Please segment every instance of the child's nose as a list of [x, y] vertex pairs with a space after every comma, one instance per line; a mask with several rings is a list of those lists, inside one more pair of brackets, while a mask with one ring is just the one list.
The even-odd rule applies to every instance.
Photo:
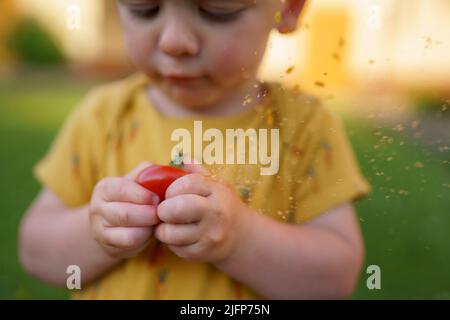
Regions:
[[187, 23], [183, 23], [182, 21], [177, 21], [176, 19], [172, 19], [172, 21], [168, 21], [163, 27], [159, 40], [159, 44], [160, 50], [168, 55], [175, 56], [181, 56], [188, 55], [193, 56], [198, 54], [199, 50], [199, 41]]

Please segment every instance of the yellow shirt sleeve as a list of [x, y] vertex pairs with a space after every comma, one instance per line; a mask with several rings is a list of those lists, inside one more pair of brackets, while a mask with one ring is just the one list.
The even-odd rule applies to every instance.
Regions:
[[324, 112], [314, 129], [316, 136], [315, 142], [308, 152], [312, 152], [311, 159], [302, 175], [302, 182], [295, 191], [295, 200], [294, 223], [300, 223], [315, 217], [337, 206], [346, 202], [353, 202], [369, 194], [372, 189], [361, 173], [354, 153], [343, 126], [339, 118], [329, 110], [323, 108]]
[[81, 103], [68, 117], [65, 121], [56, 137], [52, 143], [48, 152], [33, 168], [33, 173], [37, 180], [45, 187], [49, 189], [59, 197], [62, 202], [70, 207], [75, 207], [80, 206], [89, 202], [93, 188], [96, 182], [98, 172], [95, 159], [98, 156], [102, 146], [99, 142], [100, 134], [98, 126], [95, 122], [92, 109], [97, 102], [99, 97], [94, 90]]

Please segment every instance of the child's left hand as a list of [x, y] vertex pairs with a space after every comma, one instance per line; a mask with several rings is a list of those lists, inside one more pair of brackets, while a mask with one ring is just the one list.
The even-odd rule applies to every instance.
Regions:
[[200, 165], [194, 164], [187, 164], [184, 168], [192, 173], [180, 178], [170, 185], [166, 192], [166, 200], [160, 203], [157, 209], [157, 213], [161, 222], [155, 229], [155, 237], [168, 246], [178, 256], [192, 261], [213, 262], [220, 262], [227, 258], [235, 249], [245, 233], [249, 208], [240, 198], [233, 188], [226, 183], [214, 180], [206, 169]]

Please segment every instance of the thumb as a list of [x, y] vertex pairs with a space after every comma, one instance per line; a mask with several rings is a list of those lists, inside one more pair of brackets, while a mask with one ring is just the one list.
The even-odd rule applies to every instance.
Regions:
[[184, 162], [183, 169], [188, 172], [193, 173], [199, 173], [206, 176], [210, 176], [212, 174], [207, 169], [196, 160], [191, 161], [189, 160], [188, 160]]
[[126, 179], [132, 180], [134, 181], [143, 170], [153, 165], [151, 162], [146, 161], [141, 163], [125, 176]]

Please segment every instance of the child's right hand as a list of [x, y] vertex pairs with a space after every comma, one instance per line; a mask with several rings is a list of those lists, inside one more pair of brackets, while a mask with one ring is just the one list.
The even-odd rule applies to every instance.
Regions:
[[110, 256], [121, 259], [135, 256], [146, 247], [153, 233], [153, 226], [160, 223], [155, 209], [159, 202], [158, 196], [154, 193], [144, 188], [134, 181], [136, 177], [142, 170], [150, 165], [149, 163], [142, 163], [125, 177], [108, 177], [101, 180], [95, 186], [89, 208], [89, 214], [91, 229], [96, 240]]

